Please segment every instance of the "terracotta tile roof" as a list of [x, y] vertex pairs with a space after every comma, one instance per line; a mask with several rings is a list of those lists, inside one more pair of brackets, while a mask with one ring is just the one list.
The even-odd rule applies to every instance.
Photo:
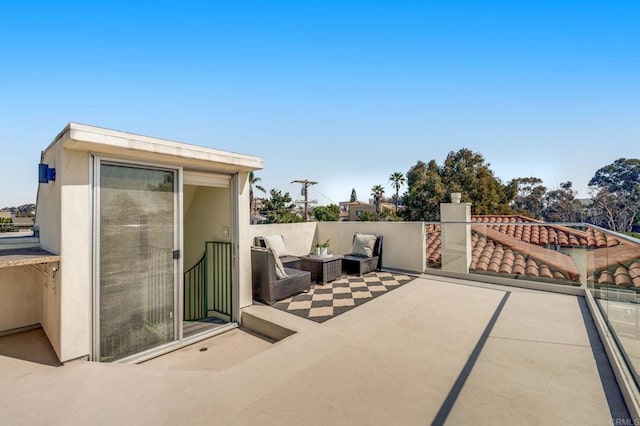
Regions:
[[[495, 250], [498, 254], [497, 258], [492, 259], [496, 265], [489, 271], [494, 272], [500, 272], [501, 269], [508, 270], [513, 269], [507, 264], [503, 266], [502, 262], [503, 257], [500, 252], [504, 253], [505, 249], [509, 249], [510, 251], [537, 263], [528, 263], [525, 267], [525, 275], [535, 276], [544, 278], [565, 279], [572, 281], [578, 281], [580, 275], [571, 257], [558, 251], [545, 248], [508, 235], [490, 227], [478, 226], [476, 225], [472, 227], [472, 234], [485, 238], [479, 238], [478, 241], [482, 239], [491, 240], [496, 246]], [[478, 265], [479, 270], [484, 265]], [[510, 255], [515, 258], [515, 254]]]
[[610, 268], [595, 272], [596, 273], [588, 277], [599, 285], [614, 285], [624, 287], [632, 287], [636, 288], [640, 287], [640, 261], [634, 261], [627, 266], [621, 265], [614, 268], [612, 273]]
[[426, 225], [426, 253], [427, 265], [432, 268], [439, 268], [441, 265], [441, 230], [440, 225], [428, 224], [430, 225]]
[[520, 276], [526, 276], [532, 278], [539, 278], [572, 281], [577, 278], [574, 273], [572, 277], [567, 271], [563, 271], [532, 256], [527, 256], [510, 248], [506, 248], [501, 244], [474, 234], [472, 238], [477, 241], [472, 252], [472, 262], [469, 270], [476, 272], [483, 272], [499, 274], [506, 274]]
[[[474, 215], [470, 221], [474, 223], [488, 223], [491, 228], [526, 242], [538, 245], [556, 244], [565, 247], [604, 247], [617, 245], [621, 242], [616, 238], [593, 228], [589, 228], [585, 231], [558, 225], [548, 224], [542, 221], [518, 215]], [[533, 226], [524, 224], [544, 224], [544, 226]]]
[[[593, 228], [577, 229], [552, 224], [518, 215], [473, 215], [472, 220], [472, 258], [470, 270], [475, 273], [504, 274], [544, 280], [562, 280], [574, 283], [579, 283], [581, 276], [572, 258], [557, 250], [575, 248], [586, 249], [588, 262], [587, 269], [588, 280], [599, 284], [640, 287], [640, 245], [626, 240], [622, 240]], [[426, 258], [428, 267], [438, 269], [441, 265], [441, 227], [437, 224], [426, 225]]]
[[618, 246], [593, 250], [588, 259], [588, 268], [589, 280], [601, 285], [614, 285], [626, 287], [633, 287], [640, 288], [640, 246], [630, 243], [624, 243]]

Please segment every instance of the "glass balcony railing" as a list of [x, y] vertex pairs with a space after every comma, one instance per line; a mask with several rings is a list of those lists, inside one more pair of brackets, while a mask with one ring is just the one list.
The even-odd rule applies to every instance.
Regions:
[[636, 384], [640, 388], [640, 320], [640, 240], [623, 235], [611, 233], [603, 229], [602, 233], [607, 237], [608, 243], [607, 248], [591, 250], [588, 257], [588, 273], [587, 286], [607, 323], [613, 337], [616, 341]]
[[548, 283], [553, 285], [581, 287], [592, 294], [636, 381], [640, 386], [640, 279], [640, 240], [587, 224], [527, 222], [517, 217], [501, 218], [502, 222], [484, 222], [482, 217], [474, 221], [466, 223], [444, 223], [434, 222], [425, 224], [425, 269], [499, 277]]

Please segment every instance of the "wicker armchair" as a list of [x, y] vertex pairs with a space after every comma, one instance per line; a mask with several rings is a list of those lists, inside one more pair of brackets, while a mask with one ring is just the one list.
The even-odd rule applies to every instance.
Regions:
[[277, 278], [275, 267], [275, 261], [273, 253], [267, 249], [254, 247], [251, 252], [252, 266], [252, 277], [253, 295], [254, 299], [261, 301], [270, 305], [280, 300], [310, 289], [311, 281], [311, 274], [310, 272], [287, 268], [284, 269], [288, 277], [280, 279]]
[[355, 254], [344, 254], [342, 261], [343, 271], [348, 274], [355, 274], [360, 276], [367, 273], [377, 270], [380, 270], [382, 266], [382, 249], [383, 237], [379, 235], [376, 238], [375, 244], [373, 249], [373, 253], [371, 257]]
[[[285, 268], [300, 269], [301, 261], [300, 257], [288, 255], [284, 256], [280, 256], [280, 260]], [[265, 241], [263, 237], [259, 236], [254, 238], [254, 246], [259, 247], [266, 248], [267, 246]]]

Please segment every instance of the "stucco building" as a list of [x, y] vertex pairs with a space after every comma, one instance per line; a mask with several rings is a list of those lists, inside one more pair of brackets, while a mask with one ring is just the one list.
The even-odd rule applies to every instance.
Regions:
[[0, 268], [4, 306], [0, 314], [0, 332], [41, 325], [61, 362], [82, 358], [103, 361], [144, 358], [223, 331], [238, 324], [240, 308], [252, 304], [250, 246], [239, 243], [249, 239], [249, 172], [263, 167], [261, 158], [74, 123], [70, 123], [55, 138], [42, 154], [36, 225], [40, 235], [12, 242], [15, 256], [5, 257], [4, 268]]

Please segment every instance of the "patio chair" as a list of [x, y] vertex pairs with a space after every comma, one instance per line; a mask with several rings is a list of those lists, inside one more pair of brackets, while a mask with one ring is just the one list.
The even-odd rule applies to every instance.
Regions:
[[344, 255], [342, 261], [343, 271], [348, 274], [356, 274], [360, 276], [375, 270], [380, 270], [382, 265], [382, 249], [383, 237], [379, 235], [363, 234], [355, 233], [353, 240], [353, 248], [352, 253]]
[[252, 247], [251, 251], [253, 298], [270, 305], [278, 301], [302, 292], [309, 290], [311, 285], [311, 272], [288, 268], [283, 268], [286, 276], [280, 278], [276, 271], [277, 270], [275, 257], [271, 249]]
[[[259, 236], [254, 238], [254, 246], [265, 248], [269, 247], [276, 253], [285, 268], [300, 269], [301, 262], [300, 257], [294, 256], [287, 254], [287, 250], [282, 235], [274, 235], [272, 236]], [[270, 245], [266, 244], [269, 239]]]

